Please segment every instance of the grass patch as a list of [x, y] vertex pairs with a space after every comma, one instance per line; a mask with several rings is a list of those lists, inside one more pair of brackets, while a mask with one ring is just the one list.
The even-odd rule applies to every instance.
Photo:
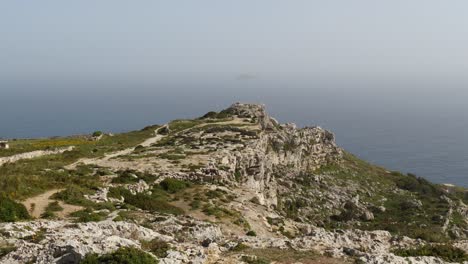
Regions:
[[[337, 186], [348, 189], [350, 184], [358, 186], [357, 192], [360, 196], [360, 202], [367, 205], [373, 212], [375, 218], [371, 221], [351, 221], [335, 218], [331, 215], [326, 215], [332, 210], [322, 210], [319, 221], [325, 221], [325, 228], [357, 228], [367, 230], [386, 230], [396, 235], [402, 235], [414, 238], [419, 238], [432, 242], [447, 242], [450, 238], [442, 229], [444, 222], [440, 216], [446, 216], [451, 206], [441, 196], [443, 194], [456, 201], [460, 192], [449, 193], [444, 191], [442, 187], [411, 174], [407, 175], [396, 172], [390, 172], [380, 167], [369, 164], [346, 152], [343, 161], [339, 164], [330, 164], [314, 172], [313, 175], [327, 175], [329, 180], [326, 184], [319, 185], [320, 191], [325, 192], [330, 191], [330, 186]], [[289, 217], [297, 217], [299, 210], [310, 205], [303, 204], [301, 200], [292, 195], [282, 201], [282, 209]], [[297, 186], [305, 191], [309, 188], [315, 188], [316, 184], [312, 181], [313, 177], [298, 177], [296, 181]], [[383, 206], [386, 210], [372, 210], [378, 206]], [[307, 200], [313, 201], [313, 198]]]
[[248, 256], [250, 262], [244, 261], [248, 263], [269, 263], [273, 262], [282, 263], [289, 263], [304, 262], [308, 263], [313, 260], [317, 260], [324, 257], [314, 251], [299, 251], [291, 249], [283, 249], [273, 248], [257, 249], [246, 247], [242, 247], [242, 249], [235, 250], [235, 252], [240, 252]]
[[463, 250], [454, 247], [450, 245], [445, 244], [443, 245], [425, 245], [420, 247], [407, 249], [397, 249], [392, 252], [397, 256], [407, 257], [430, 256], [437, 257], [449, 262], [455, 262], [460, 263], [468, 260], [468, 256]]
[[30, 217], [27, 210], [24, 205], [20, 204], [9, 198], [5, 196], [0, 195], [0, 222], [13, 222], [21, 220], [25, 220], [30, 219]]
[[219, 219], [222, 218], [228, 217], [232, 217], [237, 216], [238, 212], [234, 212], [226, 208], [215, 205], [207, 204], [206, 203], [202, 211], [202, 212], [209, 216], [214, 216]]
[[16, 247], [12, 245], [7, 245], [3, 246], [0, 246], [0, 258], [1, 258], [5, 256], [11, 252], [15, 251], [16, 249]]
[[54, 202], [49, 203], [45, 210], [48, 211], [56, 212], [61, 211], [63, 211], [64, 208], [60, 206], [59, 202], [58, 201], [54, 201]]
[[28, 160], [23, 160], [13, 163], [0, 166], [0, 193], [14, 199], [24, 199], [44, 192], [51, 189], [61, 188], [70, 184], [74, 184], [84, 187], [91, 188], [99, 185], [98, 177], [90, 174], [83, 175], [80, 168], [76, 171], [69, 171], [63, 170], [63, 167], [75, 162], [81, 158], [101, 157], [106, 153], [117, 151], [137, 145], [148, 138], [154, 136], [154, 130], [158, 126], [152, 126], [147, 129], [119, 134], [112, 136], [104, 136], [100, 141], [89, 141], [80, 137], [32, 140], [19, 140], [11, 142], [12, 147], [7, 154], [4, 150], [0, 150], [0, 156], [7, 156], [17, 153], [47, 149], [51, 147], [64, 147], [73, 145], [76, 149], [57, 155], [50, 155]]
[[170, 204], [167, 200], [163, 199], [159, 199], [149, 195], [143, 194], [138, 194], [134, 195], [129, 195], [125, 196], [125, 202], [138, 208], [152, 212], [157, 212], [167, 214], [179, 215], [184, 214], [183, 210], [177, 207]]
[[68, 204], [83, 206], [91, 206], [94, 204], [93, 203], [85, 198], [84, 195], [88, 195], [93, 193], [93, 191], [89, 189], [74, 185], [70, 186], [64, 190], [53, 195], [51, 198], [54, 199], [60, 200]]
[[166, 242], [158, 239], [154, 239], [150, 241], [141, 241], [142, 248], [147, 251], [151, 252], [159, 258], [164, 258], [168, 255], [167, 251], [171, 249], [171, 246]]
[[95, 213], [92, 209], [88, 208], [86, 208], [86, 209], [71, 213], [70, 216], [78, 218], [74, 221], [77, 222], [98, 222], [103, 220], [106, 218], [107, 214], [105, 213], [99, 212], [101, 213]]
[[172, 133], [179, 132], [184, 130], [189, 129], [199, 124], [201, 124], [204, 122], [200, 120], [176, 120], [169, 123], [169, 128], [171, 132]]
[[46, 231], [46, 229], [39, 229], [34, 235], [22, 238], [25, 240], [32, 243], [39, 243], [43, 240], [45, 239]]
[[65, 208], [61, 207], [58, 201], [53, 201], [55, 202], [50, 202], [46, 208], [45, 209], [44, 213], [41, 214], [41, 218], [50, 219], [54, 218], [56, 217], [55, 213], [61, 211], [65, 210], [63, 209]]
[[119, 199], [123, 197], [126, 204], [145, 210], [152, 212], [157, 212], [167, 214], [179, 215], [184, 214], [183, 210], [177, 207], [170, 204], [169, 201], [171, 199], [170, 194], [159, 186], [155, 186], [152, 190], [151, 195], [142, 193], [133, 194], [128, 190], [124, 188], [110, 188], [109, 193], [110, 197]]
[[171, 193], [175, 193], [185, 189], [191, 186], [191, 185], [189, 182], [172, 178], [167, 178], [160, 182], [160, 184], [161, 188], [167, 192]]

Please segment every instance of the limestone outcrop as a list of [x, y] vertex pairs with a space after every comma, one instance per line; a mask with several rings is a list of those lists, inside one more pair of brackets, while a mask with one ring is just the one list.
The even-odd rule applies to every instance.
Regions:
[[[419, 178], [390, 171], [369, 164], [353, 156], [336, 145], [334, 134], [320, 127], [299, 128], [293, 124], [281, 124], [267, 114], [264, 105], [237, 103], [219, 112], [210, 112], [200, 118], [191, 120], [176, 120], [158, 128], [149, 127], [146, 136], [137, 145], [118, 148], [121, 142], [112, 145], [114, 152], [86, 155], [90, 148], [78, 153], [79, 157], [72, 163], [56, 169], [57, 182], [70, 182], [71, 186], [66, 186], [52, 199], [61, 199], [60, 203], [50, 203], [42, 219], [27, 219], [22, 222], [0, 223], [0, 263], [39, 263], [78, 264], [89, 254], [108, 254], [126, 246], [146, 252], [163, 264], [193, 263], [267, 263], [259, 258], [267, 256], [275, 263], [309, 263], [317, 257], [317, 263], [423, 263], [427, 264], [450, 263], [447, 256], [398, 256], [398, 249], [446, 246], [454, 259], [468, 252], [468, 213], [466, 195], [454, 186], [439, 187]], [[38, 151], [0, 159], [0, 164], [46, 155], [59, 154], [74, 148]], [[53, 214], [66, 201], [82, 210], [63, 218]], [[98, 144], [106, 144], [107, 138]]]

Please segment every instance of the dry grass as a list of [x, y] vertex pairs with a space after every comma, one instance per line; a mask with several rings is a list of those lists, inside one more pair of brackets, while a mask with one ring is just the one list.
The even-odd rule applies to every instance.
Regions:
[[339, 264], [352, 263], [348, 261], [341, 259], [337, 259], [323, 256], [314, 251], [299, 251], [291, 249], [284, 249], [272, 248], [258, 249], [248, 248], [238, 252], [234, 253], [230, 253], [230, 255], [242, 253], [240, 254], [244, 255], [255, 256], [259, 259], [263, 260], [266, 262], [272, 262], [280, 264], [291, 264], [299, 262], [303, 264]]

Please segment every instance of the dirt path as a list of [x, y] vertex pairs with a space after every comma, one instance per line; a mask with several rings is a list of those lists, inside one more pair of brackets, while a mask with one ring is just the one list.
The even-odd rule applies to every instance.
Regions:
[[[131, 154], [135, 149], [135, 147], [131, 147], [126, 149], [110, 153], [104, 155], [104, 157], [98, 158], [85, 158], [78, 160], [78, 161], [67, 166], [65, 168], [69, 170], [75, 169], [79, 164], [90, 165], [88, 164], [93, 164], [104, 167], [118, 167], [115, 163], [119, 161], [110, 160], [116, 157]], [[158, 130], [164, 127], [163, 126], [154, 131], [155, 136], [147, 139], [139, 145], [146, 147], [150, 146], [158, 141], [165, 136], [158, 134]]]
[[[45, 212], [45, 208], [49, 205], [49, 203], [56, 201], [52, 199], [51, 200], [51, 196], [63, 190], [64, 189], [55, 189], [46, 192], [34, 197], [29, 198], [21, 203], [27, 208], [27, 209], [31, 216], [35, 218], [40, 218], [43, 213]], [[56, 212], [56, 216], [62, 219], [67, 217], [70, 213], [83, 209], [79, 206], [69, 205], [59, 201], [59, 205], [64, 209], [62, 211]]]
[[[131, 147], [126, 149], [110, 153], [105, 154], [104, 157], [96, 158], [85, 158], [81, 159], [76, 162], [65, 167], [65, 168], [70, 170], [76, 168], [80, 164], [88, 165], [92, 164], [97, 165], [103, 167], [112, 168], [118, 170], [129, 168], [133, 168], [137, 167], [138, 169], [143, 170], [149, 171], [154, 169], [154, 164], [144, 164], [132, 162], [128, 162], [114, 159], [120, 156], [130, 155], [135, 149], [135, 147]], [[241, 124], [245, 122], [239, 118], [234, 118], [234, 119], [227, 121], [200, 124], [177, 132], [176, 135], [184, 132], [185, 131], [215, 124], [220, 125]], [[167, 124], [162, 126], [154, 131], [155, 136], [147, 139], [139, 145], [144, 147], [148, 147], [152, 145], [160, 140], [166, 136], [158, 134], [159, 130], [169, 125]]]

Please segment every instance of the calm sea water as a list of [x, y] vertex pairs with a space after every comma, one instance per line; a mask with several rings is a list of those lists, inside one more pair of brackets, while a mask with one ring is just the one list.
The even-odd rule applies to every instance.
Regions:
[[294, 122], [301, 126], [318, 125], [333, 131], [336, 135], [339, 145], [362, 158], [390, 169], [414, 173], [439, 183], [451, 183], [468, 187], [468, 86], [463, 82], [424, 80], [396, 80], [380, 79], [363, 81], [351, 78], [308, 78], [288, 80], [277, 78], [238, 78], [226, 76], [213, 80], [209, 78], [160, 78], [155, 81], [0, 81], [0, 137], [15, 138], [44, 137], [87, 133], [97, 130], [116, 132], [138, 129], [150, 124], [161, 124], [173, 119], [197, 117], [211, 110], [220, 110], [237, 101], [265, 103], [271, 115], [283, 122]]

